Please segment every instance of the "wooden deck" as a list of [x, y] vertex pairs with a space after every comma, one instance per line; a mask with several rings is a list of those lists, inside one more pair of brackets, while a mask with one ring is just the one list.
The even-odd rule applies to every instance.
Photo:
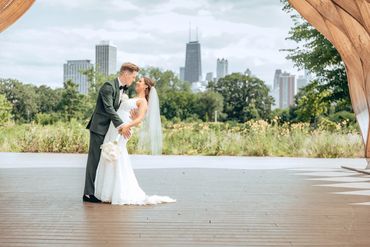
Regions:
[[[146, 193], [168, 195], [177, 199], [177, 203], [152, 206], [114, 206], [107, 204], [96, 204], [82, 203], [81, 198], [84, 173], [84, 168], [20, 168], [18, 169], [0, 169], [0, 246], [370, 246], [370, 206], [352, 204], [370, 201], [370, 196], [362, 195], [334, 194], [333, 192], [344, 192], [356, 190], [352, 188], [328, 187], [324, 185], [337, 184], [344, 177], [357, 179], [370, 184], [370, 176], [345, 171], [340, 169], [317, 175], [313, 172], [304, 170], [300, 171], [282, 169], [274, 170], [239, 170], [188, 168], [164, 169], [141, 169], [135, 171], [139, 181]], [[333, 181], [324, 181], [327, 177]]]

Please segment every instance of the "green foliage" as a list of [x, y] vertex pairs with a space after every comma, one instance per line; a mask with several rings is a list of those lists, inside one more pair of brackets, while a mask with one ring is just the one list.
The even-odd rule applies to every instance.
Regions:
[[222, 118], [223, 103], [223, 99], [221, 95], [215, 92], [195, 93], [191, 92], [190, 83], [181, 80], [171, 71], [165, 70], [163, 71], [158, 68], [150, 67], [141, 70], [139, 76], [146, 76], [154, 80], [156, 84], [156, 88], [159, 95], [160, 101], [161, 114], [167, 119], [175, 121], [181, 121], [185, 120], [190, 121], [195, 121], [200, 119], [204, 121], [213, 120], [215, 111], [218, 111], [219, 119]]
[[227, 115], [227, 119], [243, 122], [253, 119], [260, 119], [258, 118], [267, 119], [271, 117], [271, 106], [273, 102], [273, 98], [268, 94], [269, 90], [262, 80], [252, 76], [245, 75], [238, 73], [233, 73], [222, 78], [215, 82], [209, 84], [210, 89], [222, 95], [224, 99], [224, 111]]
[[12, 112], [11, 112], [14, 117], [16, 121], [24, 122], [28, 122], [32, 121], [38, 111], [38, 106], [36, 98], [37, 94], [36, 93], [35, 86], [28, 84], [23, 84], [19, 81], [10, 79], [0, 80], [0, 93], [5, 95], [7, 99], [12, 105]]
[[332, 114], [328, 115], [328, 118], [332, 121], [337, 123], [340, 122], [346, 121], [349, 125], [353, 125], [356, 124], [356, 118], [354, 113], [346, 111], [339, 111], [341, 112], [336, 112]]
[[[252, 120], [245, 123], [230, 122], [218, 123], [190, 122], [173, 123], [166, 120], [163, 128], [164, 138], [163, 153], [170, 155], [231, 155], [254, 156], [290, 156], [295, 157], [299, 156], [312, 157], [361, 157], [363, 153], [363, 146], [361, 138], [357, 130], [349, 128], [345, 125], [331, 122], [326, 120], [319, 122], [317, 129], [312, 129], [308, 123], [286, 124], [279, 124], [275, 118], [271, 123], [261, 120]], [[88, 149], [89, 134], [83, 125], [73, 120], [68, 123], [57, 122], [53, 125], [44, 126], [36, 124], [11, 125], [0, 127], [0, 152], [53, 152], [86, 153]], [[130, 153], [139, 153], [137, 136], [135, 133], [128, 143], [128, 149]]]
[[162, 93], [160, 97], [160, 102], [161, 114], [165, 116], [168, 119], [179, 118], [180, 120], [184, 120], [191, 117], [194, 117], [195, 113], [194, 111], [196, 104], [196, 95], [190, 92], [178, 91], [168, 91], [166, 94]]
[[225, 114], [221, 113], [223, 112], [223, 99], [222, 95], [216, 92], [212, 91], [208, 91], [206, 92], [197, 94], [197, 96], [195, 106], [195, 113], [204, 121], [215, 121], [215, 112], [217, 112], [218, 120], [219, 121], [225, 119]]
[[295, 100], [296, 108], [295, 110], [297, 117], [296, 117], [298, 121], [306, 122], [310, 122], [315, 124], [320, 116], [327, 114], [330, 106], [329, 102], [324, 99], [330, 94], [329, 90], [319, 90], [317, 84], [319, 83], [316, 81], [314, 81], [308, 85], [304, 88], [300, 90], [300, 92], [296, 95]]
[[10, 122], [12, 118], [11, 109], [12, 111], [12, 106], [11, 104], [6, 98], [3, 94], [0, 94], [0, 125], [2, 125], [6, 124]]
[[87, 78], [89, 85], [88, 95], [90, 99], [94, 102], [96, 101], [100, 87], [107, 81], [109, 81], [114, 79], [118, 76], [115, 75], [105, 76], [92, 68], [81, 72], [83, 74], [87, 76]]
[[64, 83], [64, 88], [61, 101], [59, 103], [59, 108], [61, 111], [62, 116], [65, 120], [69, 121], [73, 118], [82, 119], [83, 117], [81, 111], [83, 111], [84, 107], [84, 98], [85, 96], [79, 93], [78, 90], [78, 85], [74, 84], [71, 80], [68, 80], [68, 81]]
[[38, 112], [47, 113], [52, 113], [56, 111], [58, 111], [59, 102], [61, 101], [63, 93], [63, 89], [59, 88], [60, 89], [53, 89], [47, 86], [43, 85], [42, 85], [38, 87], [35, 87], [36, 95], [36, 100], [38, 107]]
[[61, 121], [61, 117], [60, 114], [56, 113], [37, 113], [36, 116], [35, 121], [37, 124], [44, 125], [50, 125], [58, 122]]
[[162, 71], [161, 69], [153, 67], [143, 68], [139, 73], [139, 76], [146, 76], [154, 80], [156, 84], [156, 88], [158, 92], [159, 95], [164, 94], [165, 94], [169, 91], [186, 92], [191, 92], [190, 87], [190, 83], [183, 81], [180, 80], [172, 71], [166, 70]]
[[[296, 42], [298, 46], [296, 48], [283, 50], [288, 52], [287, 58], [293, 61], [299, 69], [307, 69], [313, 74], [317, 76], [317, 91], [324, 92], [325, 97], [320, 100], [328, 102], [330, 105], [336, 104], [336, 111], [343, 111], [341, 110], [351, 111], [351, 105], [345, 67], [339, 54], [333, 45], [320, 33], [291, 8], [289, 4], [286, 0], [281, 0], [284, 4], [284, 10], [290, 14], [294, 24], [289, 33], [287, 39]], [[325, 92], [330, 92], [329, 95]]]

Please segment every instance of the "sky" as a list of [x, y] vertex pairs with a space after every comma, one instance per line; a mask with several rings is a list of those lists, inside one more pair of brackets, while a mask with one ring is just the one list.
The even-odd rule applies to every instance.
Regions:
[[201, 44], [202, 67], [203, 77], [209, 72], [216, 72], [216, 58], [227, 58], [229, 63], [229, 72], [244, 72], [248, 67], [253, 74], [271, 85], [273, 80], [275, 69], [281, 69], [294, 74], [303, 74], [295, 69], [292, 62], [285, 59], [287, 54], [279, 49], [296, 47], [293, 42], [285, 40], [292, 25], [289, 15], [282, 11], [282, 5], [279, 0], [137, 0], [81, 0], [75, 1], [45, 0], [36, 0], [33, 6], [15, 23], [0, 34], [0, 78], [12, 78], [37, 85], [45, 84], [54, 88], [63, 86], [63, 65], [67, 60], [88, 59], [95, 63], [95, 45], [102, 40], [109, 40], [117, 46], [117, 70], [121, 63], [129, 61], [137, 64], [141, 67], [152, 66], [171, 70], [179, 74], [179, 67], [184, 66], [185, 60], [185, 47], [189, 39], [189, 22], [193, 28], [192, 40], [196, 38], [194, 27], [198, 27], [198, 39]]

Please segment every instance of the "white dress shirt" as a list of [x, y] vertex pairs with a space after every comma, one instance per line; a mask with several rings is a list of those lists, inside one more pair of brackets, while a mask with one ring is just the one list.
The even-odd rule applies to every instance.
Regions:
[[[123, 90], [119, 90], [120, 92], [120, 96], [119, 100], [120, 98], [120, 104], [121, 102], [122, 97], [123, 93]], [[115, 129], [120, 130], [125, 124], [125, 123], [123, 123], [120, 125]], [[120, 80], [118, 76], [117, 78], [120, 86], [125, 86]]]

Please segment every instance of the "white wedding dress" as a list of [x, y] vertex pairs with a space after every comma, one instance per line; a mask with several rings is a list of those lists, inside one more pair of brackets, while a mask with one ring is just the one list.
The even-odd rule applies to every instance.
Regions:
[[[133, 170], [128, 152], [126, 146], [127, 140], [122, 136], [117, 143], [120, 150], [120, 153], [115, 161], [110, 161], [101, 156], [97, 170], [95, 182], [95, 196], [103, 202], [111, 202], [112, 204], [125, 205], [123, 204], [132, 205], [138, 205], [155, 204], [167, 202], [174, 202], [177, 201], [167, 196], [160, 196], [156, 195], [148, 196], [140, 187]], [[133, 99], [128, 99], [122, 102], [117, 112], [117, 113], [121, 118], [126, 123], [131, 121], [130, 114], [130, 110], [137, 108], [136, 102], [138, 98], [131, 98]], [[112, 123], [111, 123], [103, 143], [114, 141], [117, 138], [118, 132]]]

